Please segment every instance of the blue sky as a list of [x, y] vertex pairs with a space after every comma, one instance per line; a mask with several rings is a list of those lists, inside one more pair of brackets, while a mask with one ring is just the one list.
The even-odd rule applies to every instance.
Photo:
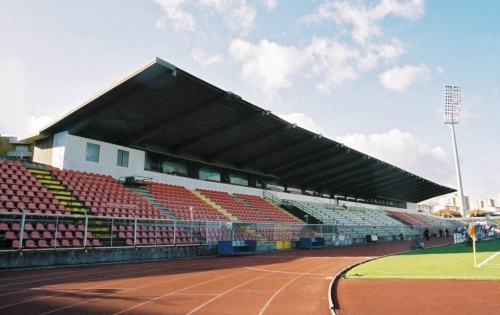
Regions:
[[464, 191], [470, 198], [487, 197], [497, 199], [500, 189], [500, 150], [498, 144], [500, 109], [500, 57], [500, 1], [441, 0], [437, 1], [410, 0], [406, 1], [386, 0], [379, 1], [231, 0], [75, 1], [7, 1], [1, 3], [0, 18], [0, 103], [3, 115], [0, 124], [0, 134], [22, 137], [36, 132], [41, 127], [79, 105], [95, 93], [156, 57], [161, 58], [190, 73], [299, 125], [443, 185], [457, 188], [450, 128], [443, 124], [444, 90], [445, 85], [457, 85], [462, 87], [462, 120], [456, 128]]

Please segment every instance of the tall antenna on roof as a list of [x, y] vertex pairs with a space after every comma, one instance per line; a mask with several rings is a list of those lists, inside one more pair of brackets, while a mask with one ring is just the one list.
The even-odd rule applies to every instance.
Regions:
[[463, 190], [461, 176], [457, 147], [455, 133], [454, 128], [454, 124], [458, 124], [460, 120], [460, 116], [461, 112], [460, 108], [461, 96], [461, 88], [457, 86], [445, 86], [445, 103], [444, 124], [450, 124], [451, 128], [452, 135], [452, 139], [454, 150], [455, 163], [458, 187], [458, 199], [461, 213], [464, 218], [466, 217], [466, 213], [465, 202], [463, 194]]

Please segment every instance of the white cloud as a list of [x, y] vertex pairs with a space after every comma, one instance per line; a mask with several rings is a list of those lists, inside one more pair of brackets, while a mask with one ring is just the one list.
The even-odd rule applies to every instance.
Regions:
[[[24, 94], [26, 83], [26, 68], [22, 60], [15, 58], [4, 59], [0, 64], [0, 103], [4, 112], [3, 119], [0, 120], [0, 133], [6, 135], [17, 136], [25, 133], [25, 113]], [[11, 119], [6, 119], [6, 117], [11, 117]]]
[[221, 63], [224, 62], [224, 58], [219, 54], [208, 56], [206, 52], [199, 48], [194, 48], [196, 49], [191, 50], [191, 56], [195, 61], [203, 66], [208, 66]]
[[237, 31], [244, 35], [248, 33], [254, 25], [254, 21], [257, 13], [256, 9], [252, 6], [248, 5], [245, 0], [199, 0], [198, 3], [207, 7], [217, 13], [228, 27], [235, 31]]
[[355, 80], [358, 76], [357, 71], [355, 67], [356, 61], [359, 57], [359, 53], [358, 50], [338, 42], [338, 41], [321, 38], [313, 38], [311, 44], [307, 47], [304, 50], [307, 55], [312, 67], [312, 71], [323, 76], [322, 82], [318, 83], [317, 86], [318, 90], [324, 92], [328, 92], [330, 88], [340, 84], [347, 80]]
[[238, 39], [232, 42], [229, 49], [229, 53], [234, 60], [241, 64], [240, 77], [249, 86], [262, 92], [270, 103], [275, 100], [280, 90], [288, 88], [292, 85], [292, 76], [304, 65], [306, 60], [303, 53], [295, 47], [282, 46], [266, 40], [262, 40], [256, 45], [244, 40]]
[[422, 64], [419, 66], [406, 65], [402, 67], [395, 67], [386, 71], [382, 73], [378, 76], [380, 84], [381, 84], [386, 88], [390, 90], [394, 90], [400, 92], [404, 91], [411, 85], [415, 83], [420, 83], [422, 84], [430, 80], [431, 76], [431, 72], [429, 68]]
[[277, 6], [278, 0], [261, 0], [262, 1], [269, 11], [274, 9]]
[[54, 118], [47, 116], [38, 116], [40, 117], [32, 116], [28, 116], [26, 117], [25, 118], [27, 123], [28, 129], [25, 130], [25, 136], [36, 134], [44, 127], [45, 127], [54, 120]]
[[404, 2], [400, 2], [396, 0], [382, 0], [375, 6], [370, 6], [362, 1], [335, 1], [324, 3], [318, 7], [316, 13], [308, 15], [303, 19], [310, 23], [318, 23], [324, 21], [332, 21], [343, 27], [351, 27], [350, 33], [353, 40], [361, 44], [365, 44], [373, 38], [381, 36], [383, 33], [379, 23], [388, 16], [392, 15], [414, 20], [419, 18], [424, 12], [425, 5], [423, 0], [412, 0]]
[[292, 113], [290, 114], [284, 115], [280, 115], [279, 117], [291, 123], [295, 123], [296, 124], [300, 127], [316, 133], [321, 134], [323, 133], [323, 128], [314, 121], [314, 120], [303, 113]]
[[300, 73], [304, 73], [301, 68], [306, 68], [318, 77], [319, 81], [316, 86], [319, 92], [329, 93], [331, 89], [347, 81], [357, 79], [360, 71], [366, 71], [377, 67], [381, 60], [388, 63], [397, 59], [404, 51], [404, 44], [394, 39], [390, 44], [370, 45], [367, 52], [363, 52], [358, 48], [346, 44], [334, 39], [314, 37], [308, 46], [300, 48], [292, 46], [284, 46], [262, 39], [257, 45], [240, 39], [233, 41], [229, 50], [231, 57], [242, 66], [241, 77], [246, 84], [260, 91], [266, 95], [269, 101], [275, 99], [281, 89], [288, 88], [292, 85], [294, 76]]
[[[381, 23], [387, 16], [392, 15], [407, 19], [417, 19], [424, 13], [424, 4], [422, 0], [413, 0], [402, 2], [391, 0], [383, 0], [374, 5], [369, 5], [362, 1], [334, 1], [319, 5], [315, 13], [303, 18], [309, 22], [332, 21], [342, 26], [352, 27], [351, 35], [354, 42], [344, 41], [340, 38], [313, 37], [309, 43], [302, 46], [285, 46], [262, 39], [258, 44], [254, 44], [237, 40], [231, 44], [230, 53], [231, 57], [242, 66], [240, 73], [244, 83], [266, 94], [269, 101], [275, 99], [281, 89], [290, 87], [293, 83], [294, 78], [299, 72], [308, 75], [313, 74], [318, 81], [316, 85], [317, 90], [324, 93], [328, 93], [334, 88], [346, 82], [358, 79], [360, 72], [372, 70], [378, 68], [382, 62], [385, 65], [394, 65], [402, 54], [406, 53], [406, 45], [396, 38], [375, 42], [373, 37], [383, 37]], [[404, 90], [413, 83], [423, 83], [430, 79], [430, 71], [425, 65], [419, 67], [411, 66], [390, 69], [379, 76], [380, 83], [389, 89], [400, 91]], [[214, 0], [203, 0], [207, 2], [221, 2]], [[302, 66], [306, 71], [298, 71]]]
[[[334, 88], [346, 82], [358, 79], [360, 72], [372, 70], [379, 67], [381, 63], [392, 66], [406, 50], [405, 44], [397, 39], [373, 41], [375, 37], [383, 37], [381, 23], [387, 16], [391, 15], [407, 19], [417, 19], [423, 14], [424, 8], [423, 0], [411, 0], [402, 2], [394, 0], [382, 0], [375, 4], [359, 1], [334, 1], [319, 5], [315, 13], [304, 17], [308, 22], [335, 22], [348, 30], [354, 41], [350, 43], [337, 38], [313, 37], [308, 44], [296, 45], [284, 45], [264, 39], [254, 43], [240, 39], [233, 40], [228, 50], [230, 57], [240, 65], [240, 77], [245, 84], [264, 94], [268, 102], [278, 99], [280, 91], [291, 87], [297, 74], [316, 78], [316, 90], [327, 94]], [[243, 0], [155, 0], [165, 12], [165, 16], [157, 22], [158, 27], [164, 27], [168, 21], [175, 30], [196, 30], [195, 19], [213, 17], [221, 19], [227, 27], [243, 36], [247, 35], [254, 26], [257, 11], [254, 3]], [[379, 76], [380, 83], [389, 89], [402, 91], [412, 84], [418, 82], [422, 83], [429, 79], [430, 71], [425, 67], [406, 66], [388, 70]], [[198, 63], [205, 66], [224, 62], [224, 57], [220, 54], [209, 56], [199, 47], [191, 50], [191, 57]], [[259, 0], [269, 10], [275, 9], [278, 0]], [[191, 15], [188, 10], [198, 9], [202, 15]]]
[[[154, 0], [163, 10], [166, 14], [156, 21], [156, 28], [162, 28], [167, 27], [167, 22], [171, 25], [175, 31], [193, 31], [197, 30], [195, 19], [202, 18], [201, 14], [204, 13], [208, 16], [215, 16], [216, 19], [221, 19], [227, 27], [245, 36], [254, 26], [254, 22], [257, 12], [253, 5], [248, 5], [246, 0]], [[264, 3], [271, 10], [277, 2], [269, 0]], [[197, 16], [189, 12], [195, 12], [194, 9], [198, 9]]]
[[443, 173], [453, 177], [453, 165], [449, 161], [449, 157], [442, 147], [434, 145], [426, 141], [418, 139], [413, 134], [396, 129], [391, 129], [389, 132], [369, 135], [361, 134], [349, 134], [336, 137], [336, 141], [343, 143], [347, 146], [408, 171], [430, 180], [435, 180], [443, 177]]
[[195, 23], [194, 19], [192, 15], [187, 13], [181, 9], [181, 6], [186, 3], [186, 0], [153, 0], [158, 4], [159, 4], [165, 13], [165, 15], [156, 22], [156, 27], [161, 28], [165, 27], [167, 20], [170, 21], [173, 27], [176, 31], [182, 30], [191, 31], [195, 30]]

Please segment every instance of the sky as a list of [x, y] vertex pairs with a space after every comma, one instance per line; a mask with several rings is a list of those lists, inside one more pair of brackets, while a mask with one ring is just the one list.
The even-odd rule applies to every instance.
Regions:
[[88, 100], [92, 95], [158, 57], [222, 89], [230, 91], [286, 120], [442, 185], [457, 188], [457, 183], [450, 126], [444, 123], [444, 91], [446, 85], [461, 86], [461, 121], [455, 128], [464, 194], [473, 198], [492, 198], [499, 202], [500, 184], [500, 148], [498, 144], [500, 111], [500, 0], [443, 0], [437, 1], [411, 0], [373, 0], [329, 1], [309, 0], [163, 0], [141, 1], [31, 1], [3, 0], [0, 6], [0, 135], [20, 137], [35, 134], [41, 128]]

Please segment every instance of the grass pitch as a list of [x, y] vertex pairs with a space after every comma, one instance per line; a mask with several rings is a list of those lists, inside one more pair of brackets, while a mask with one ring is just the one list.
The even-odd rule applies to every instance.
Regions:
[[473, 249], [463, 244], [455, 244], [443, 246], [422, 250], [416, 250], [379, 259], [360, 265], [352, 269], [346, 274], [346, 278], [365, 278], [436, 279], [455, 279], [500, 280], [500, 239], [476, 242], [476, 259], [477, 267], [474, 266], [474, 260]]

